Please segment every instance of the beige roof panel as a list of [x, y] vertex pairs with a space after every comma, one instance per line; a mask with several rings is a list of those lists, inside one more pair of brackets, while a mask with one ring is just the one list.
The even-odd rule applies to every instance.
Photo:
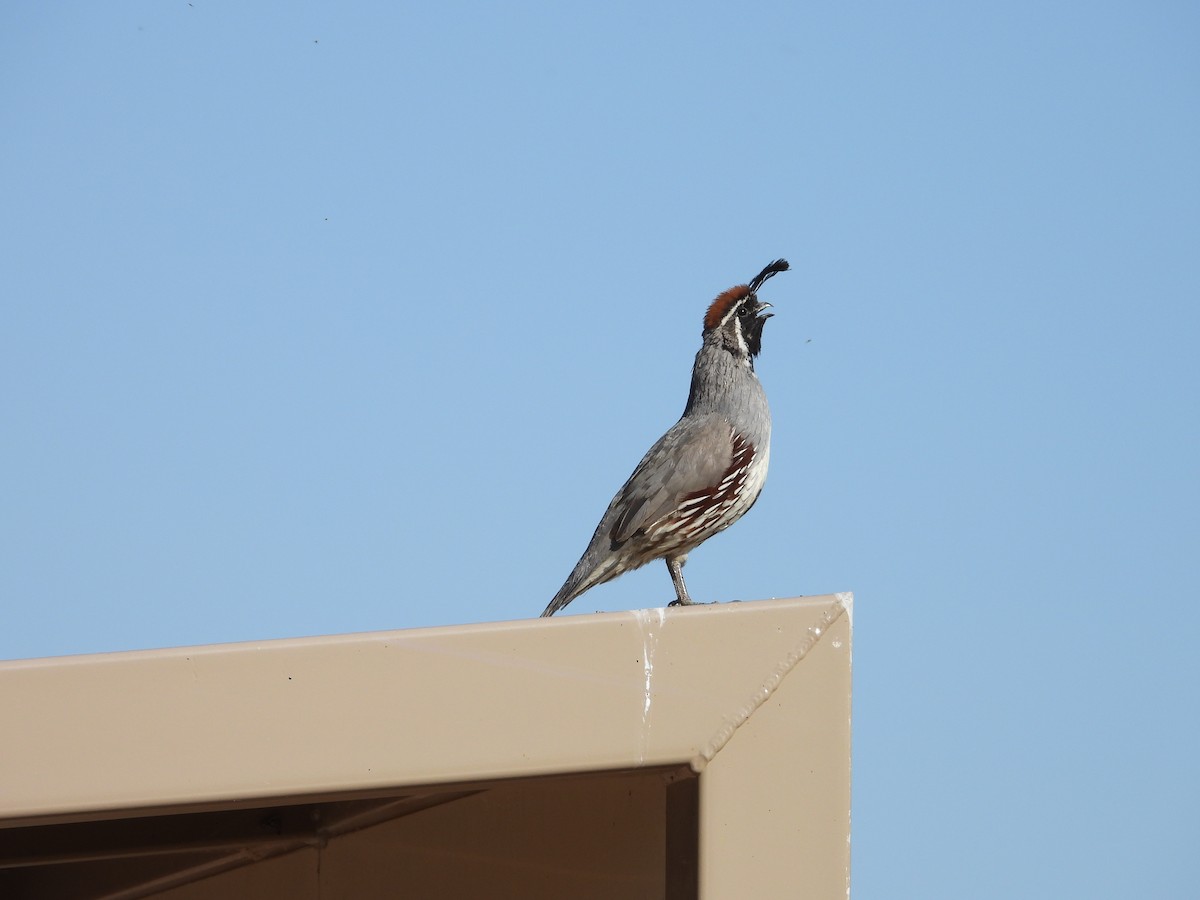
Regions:
[[[675, 884], [664, 896], [726, 896], [734, 881], [746, 886], [745, 860], [781, 854], [774, 867], [803, 865], [812, 880], [811, 859], [823, 858], [830, 886], [848, 885], [851, 600], [848, 595], [647, 610], [468, 626], [6, 662], [0, 664], [0, 715], [7, 737], [0, 745], [0, 825], [22, 850], [0, 860], [0, 867], [158, 854], [158, 870], [145, 863], [162, 887], [189, 883], [162, 855], [207, 850], [196, 878], [246, 863], [255, 855], [245, 847], [256, 822], [235, 812], [279, 806], [288, 825], [259, 857], [324, 845], [351, 832], [432, 840], [428, 823], [446, 820], [446, 836], [460, 832], [454, 818], [502, 801], [529, 808], [532, 789], [501, 789], [533, 779], [612, 775], [576, 788], [602, 805], [615, 785], [665, 821], [667, 854], [646, 856], [641, 868], [653, 884]], [[698, 894], [678, 889], [692, 842], [698, 839]], [[548, 811], [566, 803], [567, 781], [540, 800]], [[317, 838], [304, 822], [320, 813], [327, 825]], [[769, 865], [760, 872], [766, 891], [781, 878]], [[223, 834], [211, 847], [195, 848], [196, 835]], [[413, 830], [380, 823], [399, 817], [418, 824]], [[242, 847], [238, 859], [219, 855], [220, 848]], [[159, 816], [139, 832], [133, 819]]]

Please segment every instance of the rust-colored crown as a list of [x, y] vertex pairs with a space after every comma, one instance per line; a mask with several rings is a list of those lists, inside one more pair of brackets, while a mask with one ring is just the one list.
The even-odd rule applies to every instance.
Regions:
[[710, 331], [719, 326], [730, 310], [747, 297], [750, 293], [749, 285], [737, 285], [723, 292], [710, 304], [704, 319], [704, 331]]
[[756, 292], [764, 282], [776, 274], [789, 269], [788, 260], [780, 258], [770, 263], [747, 285], [738, 285], [723, 292], [709, 306], [704, 319], [704, 331], [710, 331], [718, 327], [732, 309], [750, 295]]

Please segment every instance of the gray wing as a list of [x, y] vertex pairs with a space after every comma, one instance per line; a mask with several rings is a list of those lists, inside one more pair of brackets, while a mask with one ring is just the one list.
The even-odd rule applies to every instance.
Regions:
[[687, 495], [714, 489], [720, 484], [730, 467], [734, 452], [734, 435], [732, 427], [722, 416], [711, 414], [681, 419], [648, 451], [624, 487], [613, 500], [605, 517], [618, 513], [607, 531], [613, 546], [619, 546], [640, 531], [649, 531], [653, 525], [676, 511], [682, 498]]

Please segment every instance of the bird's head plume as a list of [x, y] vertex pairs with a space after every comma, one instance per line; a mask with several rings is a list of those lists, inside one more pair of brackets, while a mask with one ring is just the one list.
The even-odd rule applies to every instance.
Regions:
[[747, 284], [735, 286], [721, 293], [709, 306], [704, 319], [704, 334], [707, 339], [710, 335], [719, 334], [723, 344], [731, 352], [742, 353], [751, 360], [760, 353], [763, 324], [772, 314], [764, 311], [771, 306], [758, 300], [757, 291], [765, 282], [776, 274], [790, 269], [787, 260], [780, 258], [770, 263]]

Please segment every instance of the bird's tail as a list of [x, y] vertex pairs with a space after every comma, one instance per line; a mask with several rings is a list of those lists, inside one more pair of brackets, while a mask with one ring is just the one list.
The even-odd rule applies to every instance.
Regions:
[[573, 586], [570, 579], [569, 579], [556, 594], [541, 614], [541, 617], [547, 617], [551, 616], [556, 612], [566, 606], [578, 594], [572, 591]]
[[611, 555], [597, 563], [589, 551], [579, 561], [565, 582], [540, 616], [548, 617], [564, 607], [581, 594], [593, 587], [612, 579], [621, 573], [618, 559]]

